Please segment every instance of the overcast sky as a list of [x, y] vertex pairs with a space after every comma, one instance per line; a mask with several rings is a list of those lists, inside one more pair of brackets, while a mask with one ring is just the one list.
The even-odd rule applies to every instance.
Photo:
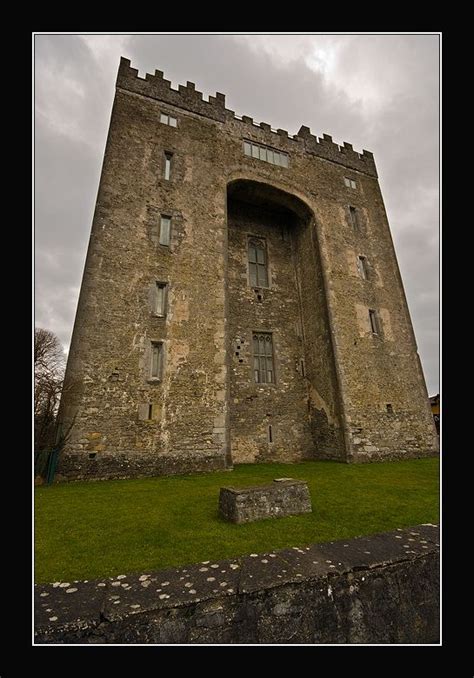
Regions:
[[120, 56], [128, 57], [141, 76], [161, 69], [174, 88], [191, 80], [206, 98], [218, 91], [226, 94], [226, 107], [296, 135], [301, 125], [309, 126], [314, 135], [331, 134], [336, 143], [351, 142], [356, 151], [373, 151], [430, 396], [439, 391], [438, 356], [439, 316], [438, 284], [439, 268], [439, 76], [438, 71], [439, 37], [432, 35], [52, 35], [35, 35], [35, 324], [57, 333], [66, 350], [69, 346], [93, 215]]

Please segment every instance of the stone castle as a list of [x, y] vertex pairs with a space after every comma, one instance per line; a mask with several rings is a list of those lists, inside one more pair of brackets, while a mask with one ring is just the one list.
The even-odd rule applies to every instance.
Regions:
[[122, 57], [68, 364], [60, 414], [63, 430], [73, 427], [57, 468], [61, 478], [115, 478], [227, 469], [238, 463], [324, 459], [358, 462], [436, 455], [438, 442], [372, 153], [354, 151], [349, 143], [339, 146], [327, 135], [317, 138], [303, 125], [295, 136], [227, 109], [223, 93], [205, 100], [191, 82], [174, 90], [159, 70], [143, 77]]

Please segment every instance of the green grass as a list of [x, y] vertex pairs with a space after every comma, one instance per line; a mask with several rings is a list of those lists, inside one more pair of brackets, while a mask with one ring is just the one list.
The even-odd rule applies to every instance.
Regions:
[[[72, 579], [90, 579], [137, 571], [146, 572], [166, 567], [345, 538], [428, 522], [438, 523], [438, 458], [353, 465], [328, 462], [309, 462], [293, 465], [278, 464], [237, 466], [234, 471], [203, 475], [63, 484], [36, 488], [35, 532], [36, 546], [35, 566], [36, 582], [43, 582]], [[219, 488], [226, 485], [239, 486], [257, 484], [288, 476], [307, 480], [312, 497], [313, 513], [240, 525], [226, 523], [217, 514]]]

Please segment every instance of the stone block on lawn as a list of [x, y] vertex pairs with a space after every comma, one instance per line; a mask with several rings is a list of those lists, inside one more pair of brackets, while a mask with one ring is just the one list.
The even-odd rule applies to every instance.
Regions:
[[224, 487], [220, 489], [219, 504], [220, 514], [227, 520], [234, 523], [244, 523], [271, 517], [280, 517], [311, 512], [312, 510], [310, 494], [306, 481], [289, 479], [277, 479], [272, 483], [259, 486], [254, 486], [242, 488]]

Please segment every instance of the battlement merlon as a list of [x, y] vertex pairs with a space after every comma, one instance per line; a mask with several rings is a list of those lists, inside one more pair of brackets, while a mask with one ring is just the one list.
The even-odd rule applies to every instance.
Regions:
[[138, 70], [132, 67], [129, 59], [121, 57], [116, 83], [116, 87], [170, 104], [177, 107], [223, 123], [230, 121], [238, 122], [243, 128], [248, 127], [252, 137], [259, 133], [259, 141], [276, 147], [291, 153], [291, 143], [301, 144], [306, 152], [377, 178], [377, 173], [373, 154], [365, 149], [361, 154], [353, 150], [353, 146], [345, 141], [342, 147], [332, 141], [332, 136], [325, 134], [319, 138], [312, 134], [308, 126], [302, 126], [297, 134], [291, 137], [286, 130], [279, 129], [275, 132], [268, 123], [255, 124], [253, 118], [245, 115], [240, 118], [232, 111], [225, 107], [225, 95], [218, 92], [213, 96], [209, 96], [208, 101], [203, 99], [203, 94], [195, 89], [195, 84], [188, 81], [186, 85], [179, 85], [177, 91], [171, 87], [171, 81], [165, 79], [162, 71], [156, 69], [154, 74], [146, 74], [145, 78], [139, 77]]

